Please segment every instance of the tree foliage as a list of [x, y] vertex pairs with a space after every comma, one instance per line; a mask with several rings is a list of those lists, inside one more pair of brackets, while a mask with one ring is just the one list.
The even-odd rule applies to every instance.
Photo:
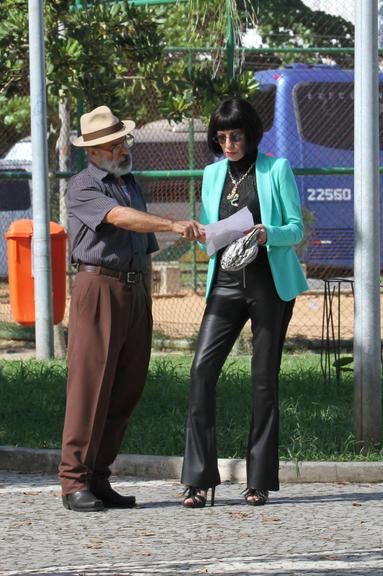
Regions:
[[[73, 10], [73, 3], [68, 0], [53, 0], [45, 3], [45, 30], [46, 74], [49, 124], [54, 128], [58, 125], [58, 100], [66, 96], [70, 103], [80, 99], [87, 110], [105, 102], [123, 116], [131, 117], [133, 111], [140, 118], [145, 116], [145, 108], [137, 89], [149, 70], [159, 61], [163, 39], [149, 13], [132, 5], [126, 0], [116, 4], [94, 3], [85, 11]], [[28, 131], [29, 109], [28, 10], [26, 1], [12, 0], [2, 0], [0, 7], [0, 118], [7, 125], [13, 125], [19, 133]]]
[[[225, 97], [234, 96], [250, 97], [257, 90], [258, 85], [251, 72], [244, 72], [240, 65], [240, 53], [235, 52], [235, 65], [233, 78], [228, 74], [226, 58], [227, 29], [227, 20], [229, 14], [233, 30], [234, 42], [238, 45], [245, 28], [246, 22], [252, 22], [253, 11], [250, 5], [250, 0], [189, 0], [189, 2], [178, 4], [169, 9], [169, 5], [153, 8], [152, 12], [164, 37], [167, 50], [171, 47], [183, 46], [192, 50], [164, 52], [163, 71], [158, 74], [158, 87], [160, 94], [159, 109], [162, 115], [172, 120], [179, 121], [186, 117], [199, 116], [206, 122], [217, 103]], [[197, 47], [200, 51], [194, 52]]]
[[344, 18], [331, 15], [321, 11], [314, 11], [309, 8], [300, 0], [251, 0], [256, 14], [256, 21], [261, 33], [263, 42], [270, 47], [284, 46], [331, 47], [352, 47], [354, 44], [353, 40], [354, 30], [353, 24]]
[[[237, 10], [234, 20], [235, 37], [237, 46], [241, 44], [240, 35], [246, 30], [256, 30], [259, 36], [261, 46], [279, 48], [293, 47], [348, 48], [354, 46], [354, 25], [346, 18], [331, 15], [321, 11], [313, 11], [300, 0], [233, 0]], [[187, 5], [181, 4], [175, 10], [167, 11], [163, 8], [160, 23], [167, 44], [204, 47], [209, 46], [216, 46], [220, 48], [220, 54], [224, 56], [224, 50], [226, 39], [226, 2], [222, 0], [191, 0]], [[292, 55], [276, 53], [266, 59], [263, 54], [263, 60], [273, 66], [282, 65], [298, 59], [307, 62], [318, 62], [317, 55]], [[346, 66], [352, 65], [352, 56], [336, 55], [330, 52], [321, 58], [329, 58]], [[237, 59], [238, 73], [242, 70]], [[345, 11], [349, 4], [344, 0]]]
[[[312, 47], [329, 48], [349, 48], [354, 46], [354, 26], [350, 21], [344, 18], [328, 14], [322, 11], [314, 11], [309, 8], [300, 0], [252, 0], [255, 13], [256, 26], [262, 39], [262, 45], [269, 47], [289, 47], [308, 48]], [[300, 55], [296, 53], [286, 54], [275, 53], [272, 58], [272, 65], [277, 66], [297, 61], [309, 63], [318, 63], [318, 57], [315, 53]], [[353, 57], [345, 54], [335, 54], [330, 52], [321, 54], [321, 61], [338, 63], [345, 67], [353, 66]], [[349, 4], [344, 1], [345, 7]]]
[[206, 60], [202, 62], [195, 62], [191, 69], [186, 65], [181, 63], [177, 65], [177, 74], [173, 73], [163, 77], [161, 84], [161, 91], [163, 95], [160, 102], [159, 108], [163, 117], [179, 122], [184, 118], [199, 117], [207, 124], [209, 117], [220, 101], [230, 96], [237, 96], [245, 98], [251, 97], [259, 87], [252, 72], [248, 71], [236, 76], [231, 81], [223, 74], [212, 76], [212, 63]]
[[[191, 71], [186, 59], [163, 53], [164, 44], [202, 45], [206, 43], [206, 30], [210, 28], [210, 41], [223, 43], [227, 32], [222, 0], [201, 1], [194, 0], [182, 5], [166, 6], [155, 9], [135, 6], [125, 0], [116, 3], [94, 0], [83, 10], [74, 10], [73, 2], [68, 0], [53, 0], [45, 3], [46, 71], [49, 125], [52, 131], [58, 132], [58, 100], [65, 97], [73, 108], [75, 101], [81, 101], [85, 110], [106, 103], [122, 117], [133, 117], [138, 123], [152, 120], [161, 115], [178, 120], [196, 110], [204, 116], [208, 116], [213, 105], [224, 95], [236, 94], [249, 95], [257, 85], [248, 73], [230, 83], [226, 80], [224, 67], [217, 75], [211, 55], [195, 62]], [[23, 0], [2, 0], [0, 7], [0, 122], [14, 127], [16, 138], [29, 130], [29, 103], [28, 14], [27, 3]], [[180, 23], [182, 31], [187, 29], [186, 36], [180, 31]], [[192, 22], [192, 27], [183, 25]], [[236, 0], [231, 0], [234, 8]], [[153, 100], [159, 103], [153, 106]]]
[[[339, 0], [345, 5], [345, 17], [334, 16], [322, 11], [314, 11], [304, 4], [303, 0], [230, 0], [229, 4], [236, 37], [245, 29], [257, 28], [262, 40], [263, 45], [270, 47], [292, 46], [321, 47], [353, 47], [354, 26], [347, 18], [347, 9], [351, 3], [346, 0]], [[209, 45], [224, 46], [226, 41], [226, 27], [227, 5], [226, 0], [189, 0], [188, 4], [179, 4], [176, 9], [170, 11], [162, 8], [162, 19], [166, 40], [178, 44], [203, 47]]]
[[[197, 114], [206, 118], [219, 100], [228, 95], [251, 96], [257, 88], [252, 73], [256, 65], [252, 62], [247, 63], [252, 72], [244, 72], [238, 57], [236, 61], [236, 77], [230, 82], [227, 78], [225, 60], [225, 48], [227, 36], [227, 5], [234, 25], [234, 35], [237, 45], [242, 32], [248, 27], [256, 27], [265, 46], [349, 46], [353, 44], [353, 26], [346, 20], [310, 10], [299, 0], [218, 0], [191, 0], [187, 2], [151, 7], [140, 7], [123, 0], [116, 3], [94, 0], [83, 10], [75, 10], [73, 0], [50, 0], [45, 3], [46, 69], [49, 124], [52, 132], [58, 129], [58, 100], [65, 97], [73, 109], [79, 99], [87, 110], [105, 102], [121, 116], [134, 118], [140, 124], [163, 116], [177, 120]], [[0, 0], [0, 124], [12, 127], [12, 137], [16, 139], [29, 131], [28, 7], [26, 0]], [[196, 53], [165, 51], [171, 46], [200, 47], [215, 46], [218, 50]], [[278, 55], [271, 60], [273, 66], [294, 59], [296, 55], [282, 57]]]

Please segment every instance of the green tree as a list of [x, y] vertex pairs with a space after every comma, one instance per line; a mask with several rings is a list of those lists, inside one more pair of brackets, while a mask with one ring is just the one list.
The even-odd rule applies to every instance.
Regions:
[[236, 51], [235, 74], [232, 80], [228, 80], [226, 57], [226, 48], [228, 37], [228, 16], [230, 16], [234, 42], [238, 45], [241, 36], [245, 30], [246, 23], [253, 22], [253, 11], [249, 0], [189, 0], [189, 2], [175, 5], [170, 8], [162, 6], [151, 9], [165, 40], [167, 50], [171, 47], [200, 48], [201, 52], [173, 51], [165, 53], [161, 65], [163, 69], [158, 75], [158, 87], [161, 95], [159, 108], [162, 116], [178, 121], [185, 117], [198, 116], [206, 121], [220, 100], [229, 96], [241, 96], [247, 98], [254, 94], [258, 87], [252, 73], [243, 71]]
[[[85, 108], [91, 108], [106, 102], [122, 116], [144, 118], [145, 114], [144, 100], [138, 94], [143, 78], [159, 59], [162, 45], [162, 37], [149, 13], [130, 4], [127, 0], [114, 4], [107, 4], [97, 1], [84, 11], [73, 10], [73, 3], [68, 0], [52, 0], [45, 3], [46, 67], [48, 118], [51, 131], [57, 132], [59, 123], [58, 116], [58, 104], [60, 99], [66, 97], [71, 105], [78, 99], [83, 102]], [[28, 15], [27, 3], [23, 0], [2, 0], [0, 7], [0, 120], [6, 125], [13, 125], [16, 139], [29, 131], [29, 106]]]
[[[344, 18], [331, 15], [321, 11], [314, 11], [309, 8], [300, 0], [252, 0], [252, 4], [256, 14], [256, 25], [264, 46], [273, 47], [292, 47], [349, 48], [354, 46], [354, 27], [352, 23]], [[272, 58], [270, 63], [277, 66], [297, 61], [309, 63], [318, 63], [318, 57], [314, 54], [299, 55], [295, 54], [276, 54]], [[346, 67], [353, 67], [353, 55], [324, 53], [321, 54], [321, 60], [327, 59]], [[345, 12], [349, 3], [344, 2]]]
[[[46, 67], [49, 129], [54, 136], [51, 148], [53, 152], [60, 124], [58, 110], [60, 101], [65, 100], [73, 110], [75, 100], [81, 100], [86, 110], [104, 102], [124, 117], [132, 117], [140, 124], [163, 116], [177, 120], [191, 116], [192, 112], [207, 117], [218, 100], [224, 96], [238, 94], [248, 96], [257, 88], [250, 72], [228, 83], [224, 67], [218, 70], [216, 56], [195, 60], [191, 69], [186, 58], [171, 54], [163, 55], [162, 50], [166, 44], [186, 44], [186, 37], [193, 46], [205, 44], [208, 29], [212, 40], [224, 47], [226, 35], [226, 3], [219, 0], [192, 0], [185, 4], [148, 8], [135, 6], [127, 0], [115, 3], [95, 0], [83, 10], [75, 10], [73, 0], [52, 0], [45, 3]], [[23, 0], [3, 0], [0, 6], [0, 122], [7, 126], [12, 126], [14, 140], [29, 132], [28, 35], [28, 20], [27, 3]], [[235, 0], [231, 0], [231, 18], [237, 27], [239, 21]], [[171, 34], [172, 29], [179, 31], [178, 37]]]
[[[168, 61], [163, 64], [166, 68], [162, 77], [162, 91], [161, 110], [164, 116], [177, 120], [182, 116], [189, 115], [194, 108], [194, 113], [206, 119], [219, 100], [228, 95], [241, 95], [248, 98], [255, 93], [257, 86], [253, 78], [253, 71], [261, 66], [276, 67], [296, 61], [311, 63], [318, 63], [317, 54], [284, 54], [278, 53], [266, 55], [236, 51], [235, 79], [229, 83], [226, 77], [225, 56], [227, 36], [227, 19], [228, 9], [232, 18], [234, 38], [237, 47], [241, 45], [241, 38], [246, 29], [256, 29], [262, 40], [263, 45], [269, 47], [330, 47], [347, 48], [353, 46], [354, 28], [350, 21], [318, 11], [312, 11], [300, 0], [229, 0], [191, 0], [171, 8], [159, 7], [152, 9], [167, 46], [201, 47], [200, 54], [190, 53], [193, 60], [192, 70], [187, 63], [187, 53], [174, 52], [169, 55]], [[322, 54], [320, 61], [332, 61], [348, 68], [354, 64], [352, 55], [335, 55], [329, 52]], [[215, 51], [202, 52], [205, 47], [216, 47]]]
[[[248, 28], [256, 28], [260, 35], [265, 46], [272, 47], [291, 46], [322, 47], [354, 47], [354, 25], [345, 18], [330, 15], [322, 11], [313, 11], [300, 0], [230, 0], [230, 13], [233, 19], [235, 36], [239, 45], [241, 32]], [[226, 27], [227, 5], [226, 0], [190, 0], [189, 2], [180, 4], [170, 10], [163, 7], [154, 8], [158, 22], [168, 45], [200, 47], [213, 46], [224, 47], [226, 42]], [[348, 3], [344, 1], [346, 11]]]
[[[314, 11], [309, 8], [300, 0], [251, 0], [257, 16], [256, 20], [264, 43], [271, 47], [275, 46], [289, 46], [347, 47], [353, 47], [354, 27], [352, 23], [341, 17], [333, 16], [322, 11]], [[345, 11], [348, 3], [344, 1]]]
[[[346, 20], [310, 10], [299, 0], [193, 0], [183, 3], [144, 8], [135, 6], [127, 0], [115, 3], [95, 0], [84, 10], [73, 10], [74, 0], [51, 0], [45, 3], [48, 115], [50, 131], [57, 136], [59, 127], [58, 105], [64, 98], [73, 110], [75, 100], [81, 100], [87, 109], [106, 102], [122, 116], [133, 117], [140, 124], [163, 116], [176, 120], [196, 114], [206, 118], [219, 100], [228, 95], [251, 96], [257, 88], [251, 72], [257, 67], [257, 58], [247, 55], [246, 68], [252, 70], [244, 73], [239, 56], [236, 62], [236, 74], [232, 83], [227, 80], [225, 61], [227, 30], [226, 22], [228, 8], [233, 22], [235, 40], [237, 44], [246, 27], [256, 27], [266, 46], [350, 46], [353, 42], [353, 26]], [[28, 35], [28, 16], [26, 0], [3, 0], [0, 4], [0, 122], [5, 128], [0, 146], [0, 154], [21, 135], [29, 132]], [[215, 46], [219, 48], [216, 52], [207, 51], [191, 57], [185, 52], [163, 52], [163, 47], [175, 46], [198, 47]], [[297, 55], [283, 56], [278, 55], [269, 57], [268, 65], [279, 65], [296, 59]], [[314, 57], [305, 56], [303, 61], [314, 61]]]

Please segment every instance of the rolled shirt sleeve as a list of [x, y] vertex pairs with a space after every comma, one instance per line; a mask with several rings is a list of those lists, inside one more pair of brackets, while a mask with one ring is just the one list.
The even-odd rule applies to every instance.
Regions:
[[146, 255], [158, 250], [159, 246], [153, 233], [138, 233], [104, 222], [105, 215], [116, 206], [131, 207], [139, 210], [146, 211], [145, 203], [140, 189], [131, 174], [124, 177], [125, 186], [120, 186], [114, 177], [91, 163], [87, 168], [71, 179], [68, 186], [66, 201], [68, 213], [70, 246], [72, 264], [81, 262], [94, 265], [99, 265], [122, 271], [146, 271]]
[[105, 195], [100, 187], [96, 186], [97, 182], [82, 181], [80, 177], [76, 180], [76, 176], [69, 184], [67, 194], [67, 202], [68, 212], [71, 213], [86, 226], [95, 232], [97, 228], [103, 221], [107, 213], [113, 208], [119, 205], [116, 199]]

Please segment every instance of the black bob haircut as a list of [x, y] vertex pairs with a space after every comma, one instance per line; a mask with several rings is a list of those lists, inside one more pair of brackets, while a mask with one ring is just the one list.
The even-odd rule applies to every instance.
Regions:
[[261, 119], [252, 105], [246, 100], [237, 97], [223, 100], [212, 114], [209, 123], [207, 135], [208, 148], [216, 155], [222, 155], [222, 149], [220, 145], [213, 140], [218, 131], [240, 129], [245, 133], [246, 149], [246, 154], [255, 152], [263, 135], [263, 127]]

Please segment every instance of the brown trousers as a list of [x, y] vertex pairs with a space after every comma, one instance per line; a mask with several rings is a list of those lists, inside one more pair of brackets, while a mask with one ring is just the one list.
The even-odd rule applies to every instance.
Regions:
[[64, 496], [79, 490], [92, 489], [107, 484], [111, 465], [118, 453], [129, 418], [141, 395], [145, 384], [150, 357], [152, 326], [152, 320], [150, 300], [142, 282], [130, 286], [116, 278], [85, 272], [78, 272], [72, 294], [69, 322], [67, 399], [59, 474]]

